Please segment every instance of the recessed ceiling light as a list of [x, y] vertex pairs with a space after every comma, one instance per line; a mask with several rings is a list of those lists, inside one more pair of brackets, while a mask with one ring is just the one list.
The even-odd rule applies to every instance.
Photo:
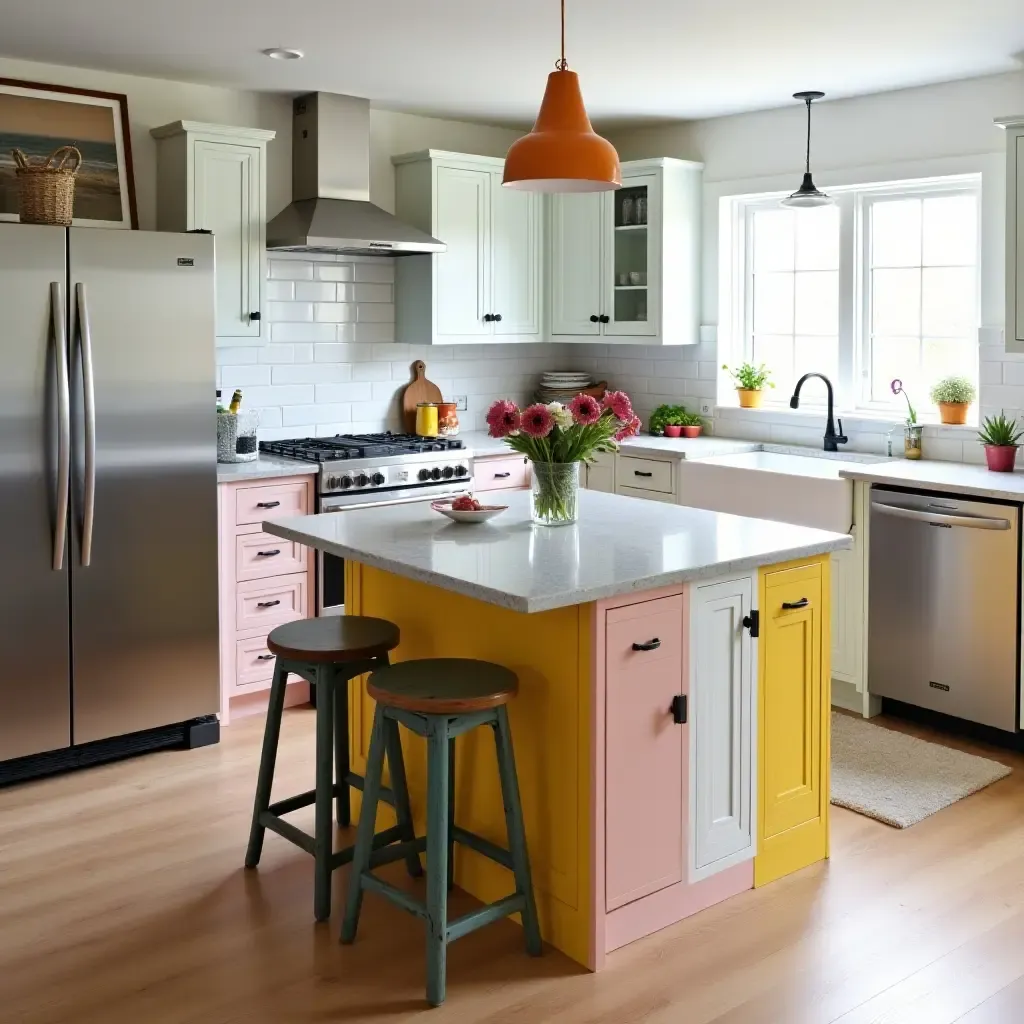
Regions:
[[275, 47], [262, 50], [264, 55], [272, 59], [285, 61], [302, 59], [304, 55], [303, 51], [296, 49]]

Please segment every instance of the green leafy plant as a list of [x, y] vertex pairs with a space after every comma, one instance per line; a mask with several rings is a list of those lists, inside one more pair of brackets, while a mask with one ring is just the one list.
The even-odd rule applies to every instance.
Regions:
[[679, 426], [704, 426], [706, 421], [698, 414], [694, 413], [684, 413], [680, 419]]
[[980, 443], [987, 446], [1006, 447], [1018, 447], [1024, 434], [1016, 419], [1009, 419], [1001, 411], [999, 415], [987, 417], [978, 433]]
[[685, 407], [681, 405], [675, 405], [663, 404], [654, 409], [649, 419], [649, 429], [652, 434], [660, 434], [664, 432], [664, 427], [668, 425], [684, 425], [684, 419], [688, 414]]
[[941, 379], [933, 386], [930, 392], [930, 398], [935, 404], [942, 403], [969, 404], [975, 400], [977, 392], [975, 386], [968, 378], [961, 376], [952, 376]]
[[738, 389], [761, 391], [765, 386], [774, 388], [775, 384], [770, 379], [770, 371], [762, 364], [756, 366], [752, 363], [744, 362], [735, 369], [731, 369], [726, 363], [721, 367], [730, 373]]

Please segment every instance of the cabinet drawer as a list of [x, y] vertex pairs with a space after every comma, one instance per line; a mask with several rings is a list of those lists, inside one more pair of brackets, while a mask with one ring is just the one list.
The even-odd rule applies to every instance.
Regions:
[[623, 487], [652, 491], [670, 494], [674, 493], [673, 463], [620, 455], [618, 459], [616, 474], [617, 483]]
[[270, 580], [257, 580], [238, 583], [236, 593], [236, 630], [241, 631], [271, 626], [307, 616], [307, 573], [288, 576], [276, 577]]
[[245, 525], [262, 522], [269, 518], [280, 518], [308, 514], [310, 510], [307, 503], [307, 486], [303, 481], [285, 484], [278, 484], [238, 488], [235, 493], [235, 525]]
[[501, 489], [524, 489], [530, 485], [530, 470], [528, 462], [523, 456], [474, 460], [474, 491], [481, 491]]
[[237, 582], [296, 573], [307, 571], [306, 548], [302, 545], [263, 532], [240, 535], [235, 538], [235, 554], [236, 578]]
[[263, 682], [269, 683], [273, 676], [275, 659], [268, 649], [266, 636], [261, 636], [236, 641], [236, 668], [235, 685], [241, 687]]

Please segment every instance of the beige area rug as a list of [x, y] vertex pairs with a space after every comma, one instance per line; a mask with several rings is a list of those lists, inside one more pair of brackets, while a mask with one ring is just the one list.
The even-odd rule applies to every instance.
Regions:
[[995, 761], [930, 742], [873, 724], [869, 721], [833, 711], [831, 750], [831, 802], [899, 828], [910, 827], [936, 812], [1010, 774], [1011, 769]]

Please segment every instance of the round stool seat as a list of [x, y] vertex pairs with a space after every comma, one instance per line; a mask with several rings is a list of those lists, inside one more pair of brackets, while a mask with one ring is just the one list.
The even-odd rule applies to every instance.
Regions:
[[298, 661], [317, 663], [340, 663], [366, 660], [383, 656], [399, 644], [400, 634], [398, 626], [387, 620], [369, 617], [343, 615], [299, 620], [278, 626], [269, 633], [267, 644], [269, 651], [278, 656]]
[[493, 663], [471, 659], [439, 658], [412, 660], [376, 669], [368, 679], [368, 693], [381, 705], [421, 714], [457, 715], [494, 708], [505, 704], [516, 694], [518, 686], [517, 676], [511, 670]]

